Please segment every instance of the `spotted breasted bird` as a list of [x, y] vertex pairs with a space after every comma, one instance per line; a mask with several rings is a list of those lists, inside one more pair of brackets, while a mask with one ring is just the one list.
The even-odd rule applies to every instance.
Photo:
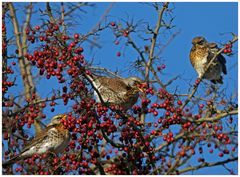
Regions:
[[7, 161], [2, 164], [4, 168], [20, 160], [32, 157], [35, 154], [41, 155], [47, 152], [52, 152], [56, 154], [58, 153], [62, 153], [67, 146], [70, 140], [70, 134], [69, 132], [64, 126], [61, 122], [61, 120], [65, 120], [68, 116], [66, 114], [62, 114], [53, 117], [50, 124], [33, 138], [25, 147], [19, 154]]
[[[139, 92], [144, 92], [141, 88], [141, 84], [145, 83], [138, 77], [120, 78], [115, 78], [103, 76], [100, 76], [93, 74], [90, 75], [86, 75], [91, 82], [95, 88], [94, 93], [96, 97], [96, 101], [101, 103], [101, 101], [115, 105], [117, 105], [126, 110], [130, 109], [137, 101], [139, 96]], [[99, 97], [100, 94], [101, 100]]]
[[222, 84], [223, 83], [223, 79], [222, 74], [227, 74], [226, 63], [226, 59], [220, 54], [216, 57], [210, 66], [207, 71], [205, 71], [208, 64], [214, 56], [214, 55], [218, 53], [220, 49], [218, 47], [216, 43], [209, 43], [204, 37], [200, 36], [199, 36], [192, 39], [192, 46], [189, 57], [192, 65], [198, 74], [199, 78], [203, 76], [203, 79], [211, 80], [210, 81], [215, 84], [218, 83]]

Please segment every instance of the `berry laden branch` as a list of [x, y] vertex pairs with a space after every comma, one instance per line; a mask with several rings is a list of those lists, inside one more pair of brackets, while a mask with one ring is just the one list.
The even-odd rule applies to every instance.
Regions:
[[[32, 4], [31, 2], [27, 8], [26, 19], [26, 20], [23, 27], [22, 38], [21, 40], [21, 34], [19, 30], [19, 26], [17, 17], [15, 11], [16, 11], [13, 5], [13, 3], [9, 2], [11, 3], [7, 3], [9, 7], [10, 13], [11, 18], [14, 30], [15, 37], [16, 41], [17, 51], [18, 49], [18, 55], [20, 59], [18, 60], [21, 74], [24, 86], [25, 92], [25, 97], [26, 99], [30, 98], [32, 93], [34, 92], [36, 93], [36, 87], [34, 84], [34, 83], [31, 71], [31, 66], [29, 61], [24, 57], [27, 52], [27, 37], [26, 30], [29, 25], [32, 13]], [[34, 123], [35, 129], [37, 133], [41, 131], [41, 125], [36, 121], [34, 121]], [[37, 98], [37, 100], [41, 98], [38, 96], [40, 95], [36, 94]]]

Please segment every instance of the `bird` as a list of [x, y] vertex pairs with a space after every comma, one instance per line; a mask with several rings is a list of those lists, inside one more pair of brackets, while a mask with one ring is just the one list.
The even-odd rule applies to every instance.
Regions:
[[142, 88], [141, 87], [144, 82], [139, 78], [134, 76], [126, 78], [116, 78], [104, 76], [99, 76], [95, 74], [90, 74], [92, 75], [87, 75], [87, 77], [90, 81], [92, 84], [94, 88], [94, 94], [96, 98], [96, 102], [101, 103], [102, 101], [105, 103], [109, 103], [113, 105], [117, 105], [118, 106], [124, 110], [127, 110], [131, 108], [137, 101], [139, 96], [139, 92], [144, 92]]
[[226, 75], [227, 73], [226, 64], [226, 60], [223, 55], [219, 54], [217, 56], [209, 67], [207, 71], [205, 71], [208, 64], [211, 60], [220, 50], [220, 48], [218, 48], [217, 44], [212, 42], [210, 44], [204, 37], [200, 36], [199, 36], [192, 38], [192, 48], [191, 48], [189, 57], [192, 65], [198, 74], [198, 77], [201, 78], [209, 80], [214, 84], [218, 83], [223, 84], [223, 80], [222, 73]]
[[3, 168], [5, 168], [11, 165], [20, 160], [29, 158], [36, 154], [40, 155], [43, 154], [47, 152], [51, 152], [56, 154], [58, 153], [62, 153], [67, 146], [70, 140], [70, 134], [68, 130], [64, 128], [63, 124], [61, 122], [62, 120], [66, 120], [67, 116], [67, 114], [60, 114], [55, 116], [51, 119], [51, 123], [47, 125], [48, 126], [44, 129], [33, 138], [19, 154], [7, 161], [2, 164]]

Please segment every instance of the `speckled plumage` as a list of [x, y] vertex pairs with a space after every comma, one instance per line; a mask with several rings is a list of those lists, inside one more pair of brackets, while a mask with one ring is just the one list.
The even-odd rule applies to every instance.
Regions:
[[[141, 79], [140, 79], [136, 77], [131, 77], [123, 79], [119, 78], [114, 78], [102, 76], [92, 75], [88, 77], [93, 85], [98, 91], [100, 94], [103, 101], [106, 102], [122, 107], [125, 110], [130, 109], [137, 101], [139, 96], [139, 92], [140, 90], [137, 86], [142, 83]], [[95, 91], [94, 93], [96, 97], [97, 102], [101, 102], [101, 101], [97, 92]]]
[[[192, 47], [190, 53], [190, 60], [192, 65], [195, 69], [201, 78], [204, 73], [205, 69], [208, 64], [214, 56], [220, 49], [218, 48], [216, 43], [208, 43], [204, 37], [194, 37], [192, 41], [193, 46]], [[215, 84], [218, 83], [223, 83], [222, 79], [223, 79], [221, 75], [222, 73], [227, 74], [226, 65], [226, 61], [224, 57], [220, 54], [219, 54], [213, 62], [210, 67], [206, 72], [203, 78], [209, 80]]]
[[14, 157], [8, 161], [3, 163], [3, 167], [7, 167], [7, 166], [12, 164], [19, 160], [28, 158], [34, 155], [35, 154], [43, 154], [49, 151], [50, 151], [57, 154], [58, 153], [62, 153], [67, 146], [70, 139], [70, 135], [68, 130], [64, 128], [64, 126], [60, 123], [61, 119], [66, 119], [67, 115], [63, 114], [64, 115], [58, 115], [52, 118], [51, 123], [44, 129], [33, 138], [25, 147], [21, 152], [21, 153]]

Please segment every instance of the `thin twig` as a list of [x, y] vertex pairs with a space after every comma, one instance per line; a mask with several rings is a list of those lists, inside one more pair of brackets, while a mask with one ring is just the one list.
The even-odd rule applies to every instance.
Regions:
[[231, 162], [237, 161], [238, 159], [238, 157], [234, 157], [234, 158], [229, 159], [231, 158], [222, 161], [209, 163], [210, 162], [205, 162], [197, 166], [185, 167], [187, 168], [178, 171], [180, 175], [181, 174], [189, 171], [192, 171], [200, 169], [206, 167], [211, 167], [225, 164]]
[[153, 58], [156, 43], [159, 31], [161, 27], [163, 15], [164, 12], [168, 7], [169, 2], [165, 2], [161, 10], [159, 11], [158, 16], [157, 25], [154, 31], [153, 36], [151, 40], [151, 45], [149, 55], [149, 59], [147, 63], [145, 76], [145, 80], [148, 80], [149, 76], [149, 69], [152, 64], [153, 59], [154, 57]]
[[214, 117], [205, 117], [197, 120], [189, 119], [188, 120], [188, 121], [197, 123], [208, 122], [215, 122], [221, 119], [222, 118], [223, 118], [230, 115], [236, 115], [238, 114], [238, 110], [237, 109], [229, 112], [222, 113]]

